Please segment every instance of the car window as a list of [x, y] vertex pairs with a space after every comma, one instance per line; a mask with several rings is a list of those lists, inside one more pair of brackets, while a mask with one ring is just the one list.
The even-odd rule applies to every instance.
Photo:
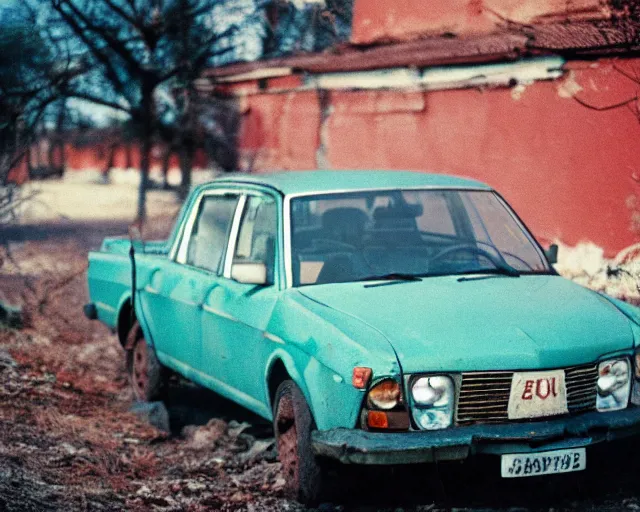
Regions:
[[267, 268], [267, 280], [272, 283], [275, 263], [275, 244], [277, 233], [277, 211], [275, 199], [267, 196], [249, 196], [244, 210], [234, 256], [234, 262], [241, 262], [264, 263]]
[[238, 196], [226, 195], [222, 196], [204, 196], [200, 203], [198, 212], [188, 244], [186, 264], [214, 272], [218, 272], [223, 253], [227, 243], [230, 228], [238, 201]]

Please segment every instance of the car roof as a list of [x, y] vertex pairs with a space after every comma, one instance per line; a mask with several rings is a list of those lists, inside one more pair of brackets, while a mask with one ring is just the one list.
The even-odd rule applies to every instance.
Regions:
[[250, 184], [267, 186], [278, 190], [285, 195], [292, 195], [310, 193], [323, 193], [353, 191], [375, 189], [436, 187], [441, 188], [470, 188], [492, 190], [489, 186], [479, 181], [457, 177], [451, 175], [420, 172], [381, 170], [316, 170], [312, 171], [284, 171], [249, 174], [234, 173], [217, 178], [210, 184], [227, 183]]

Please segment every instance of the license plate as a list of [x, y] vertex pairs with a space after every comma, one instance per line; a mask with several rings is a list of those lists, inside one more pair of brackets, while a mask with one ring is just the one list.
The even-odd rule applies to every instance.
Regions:
[[580, 471], [586, 469], [586, 452], [585, 448], [578, 448], [528, 454], [508, 454], [502, 455], [501, 462], [501, 476], [504, 478], [511, 478], [524, 477]]
[[512, 379], [511, 388], [508, 406], [508, 419], [519, 419], [534, 418], [564, 414], [568, 412], [564, 370], [554, 370], [552, 371], [530, 372], [514, 372]]

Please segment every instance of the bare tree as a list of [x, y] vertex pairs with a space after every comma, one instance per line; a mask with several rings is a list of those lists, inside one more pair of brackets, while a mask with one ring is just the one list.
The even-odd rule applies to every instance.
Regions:
[[48, 108], [62, 97], [61, 90], [65, 89], [67, 83], [82, 73], [81, 68], [58, 52], [56, 47], [50, 47], [44, 43], [35, 29], [36, 23], [29, 10], [22, 10], [12, 19], [12, 23], [5, 24], [0, 34], [0, 219], [13, 215], [16, 204], [16, 186], [9, 183], [10, 172], [19, 164], [28, 153], [31, 145], [36, 138]]
[[[81, 45], [84, 59], [93, 70], [93, 74], [74, 83], [65, 91], [67, 95], [117, 110], [130, 116], [138, 134], [141, 145], [141, 177], [138, 200], [138, 220], [143, 221], [146, 215], [146, 194], [149, 184], [149, 175], [152, 146], [157, 129], [159, 107], [157, 96], [160, 90], [179, 80], [182, 85], [189, 83], [189, 79], [210, 63], [215, 56], [229, 52], [231, 48], [218, 48], [215, 43], [218, 39], [227, 37], [241, 28], [241, 20], [222, 33], [216, 33], [205, 26], [206, 14], [223, 0], [49, 0], [61, 26], [68, 29], [70, 36]], [[186, 129], [182, 144], [187, 153], [191, 152], [189, 136], [190, 125], [188, 116], [182, 120]], [[190, 177], [189, 156], [185, 155], [184, 172]], [[186, 113], [189, 109], [179, 109]]]

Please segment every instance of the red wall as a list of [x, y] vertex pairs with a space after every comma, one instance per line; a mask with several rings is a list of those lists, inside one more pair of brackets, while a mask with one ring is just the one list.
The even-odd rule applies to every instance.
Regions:
[[[106, 166], [110, 151], [107, 145], [98, 145], [87, 147], [76, 147], [68, 144], [66, 147], [67, 169], [72, 170], [95, 169], [103, 170]], [[127, 151], [124, 147], [120, 147], [115, 150], [114, 159], [114, 168], [127, 168]], [[162, 148], [154, 148], [152, 153], [151, 166], [156, 168], [160, 168], [162, 164]], [[132, 146], [130, 150], [131, 154], [131, 167], [135, 168], [139, 168], [140, 162], [140, 149], [136, 146]], [[194, 166], [198, 168], [203, 168], [207, 166], [207, 158], [205, 152], [197, 151], [195, 159]], [[179, 168], [179, 161], [177, 155], [173, 154], [170, 160], [170, 168]]]
[[[81, 171], [87, 169], [103, 170], [106, 166], [110, 151], [108, 145], [100, 145], [76, 147], [70, 144], [65, 144], [66, 171]], [[117, 148], [114, 155], [114, 168], [127, 168], [127, 163], [133, 168], [139, 168], [140, 162], [140, 152], [138, 146], [131, 146], [130, 160], [128, 163], [127, 151], [124, 147]], [[16, 168], [12, 169], [10, 176], [10, 181], [21, 183], [28, 179], [26, 162], [24, 158]], [[210, 166], [205, 151], [197, 150], [194, 160], [194, 168], [201, 169]], [[152, 168], [159, 169], [162, 164], [162, 148], [154, 148], [151, 160]], [[170, 159], [170, 169], [179, 169], [178, 155], [173, 154]], [[37, 145], [32, 148], [32, 165], [37, 166]], [[47, 151], [45, 146], [41, 151], [41, 158], [43, 165], [47, 165]]]
[[[272, 168], [289, 169], [312, 169], [316, 167], [316, 152], [319, 142], [320, 118], [320, 106], [317, 94], [313, 92], [298, 92], [292, 93], [249, 95], [245, 99], [243, 123], [240, 135], [240, 146], [246, 160], [253, 160], [253, 168], [262, 169]], [[252, 163], [245, 162], [245, 166]]]
[[[330, 92], [323, 121], [318, 97], [314, 92], [248, 95], [241, 146], [244, 154], [258, 154], [256, 168], [308, 169], [317, 167], [413, 169], [452, 173], [485, 181], [500, 191], [540, 239], [547, 241], [557, 238], [570, 245], [583, 241], [591, 241], [604, 248], [609, 256], [638, 240], [631, 226], [635, 196], [640, 194], [640, 126], [637, 116], [627, 108], [596, 111], [579, 104], [569, 93], [598, 107], [635, 97], [637, 85], [614, 69], [610, 61], [596, 63], [573, 63], [564, 79], [553, 82], [538, 82], [523, 89], [460, 90], [408, 93], [393, 91], [363, 92]], [[617, 63], [627, 70], [640, 69], [640, 59]]]

